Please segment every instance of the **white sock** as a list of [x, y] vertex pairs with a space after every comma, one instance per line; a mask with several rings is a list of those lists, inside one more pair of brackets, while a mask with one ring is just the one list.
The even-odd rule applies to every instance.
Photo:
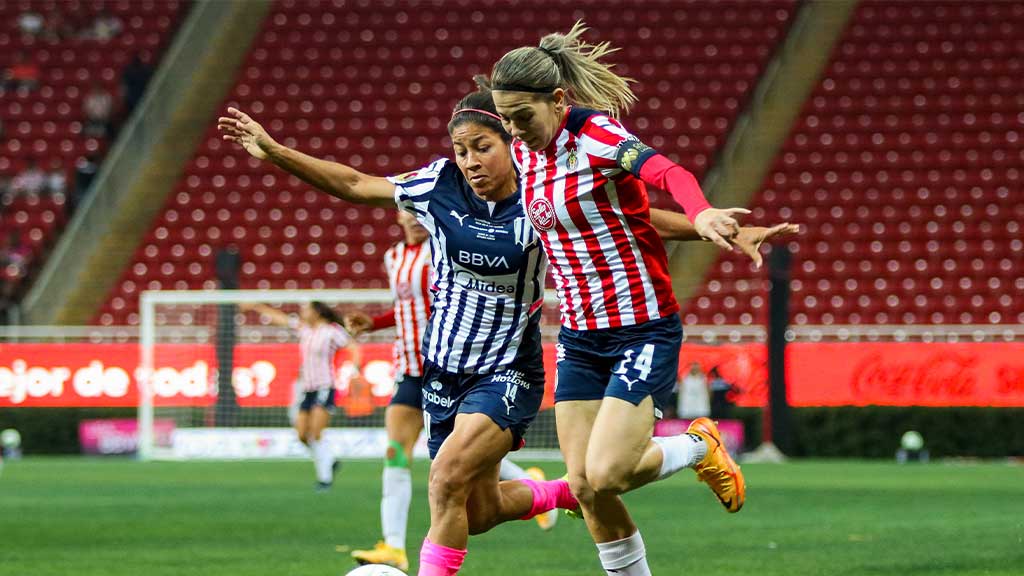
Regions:
[[405, 550], [408, 516], [412, 495], [411, 472], [408, 468], [385, 466], [383, 474], [383, 487], [381, 505], [381, 515], [382, 531], [386, 544], [392, 547]]
[[663, 459], [659, 479], [667, 478], [682, 469], [696, 465], [705, 457], [708, 449], [706, 442], [699, 436], [695, 434], [684, 433], [676, 436], [666, 437], [653, 437], [652, 440], [662, 449]]
[[333, 472], [332, 467], [334, 463], [334, 458], [329, 446], [324, 440], [310, 440], [309, 444], [314, 462], [317, 480], [324, 483], [331, 483], [333, 480]]
[[631, 536], [621, 540], [604, 543], [597, 543], [600, 561], [608, 576], [652, 576], [647, 562], [645, 546], [639, 530]]
[[499, 474], [499, 480], [512, 480], [527, 479], [532, 478], [525, 471], [524, 469], [506, 458], [501, 460]]

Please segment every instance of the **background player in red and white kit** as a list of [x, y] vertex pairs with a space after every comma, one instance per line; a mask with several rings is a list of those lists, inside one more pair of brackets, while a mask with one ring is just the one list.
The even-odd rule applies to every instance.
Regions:
[[343, 327], [341, 319], [331, 308], [320, 302], [315, 301], [301, 306], [299, 316], [296, 317], [262, 304], [242, 304], [239, 308], [257, 312], [275, 325], [292, 328], [298, 331], [300, 342], [300, 374], [303, 396], [295, 426], [300, 440], [309, 447], [314, 462], [318, 489], [323, 490], [331, 486], [336, 465], [334, 457], [326, 443], [322, 441], [321, 436], [335, 410], [334, 358], [340, 348], [349, 349], [352, 363], [358, 367], [362, 363], [358, 346]]
[[420, 353], [423, 333], [429, 319], [431, 271], [428, 232], [411, 214], [399, 212], [397, 217], [406, 238], [386, 251], [384, 261], [394, 302], [393, 310], [373, 318], [361, 312], [345, 314], [346, 326], [354, 336], [369, 331], [396, 326], [393, 355], [396, 378], [396, 388], [385, 414], [385, 424], [388, 440], [382, 480], [381, 525], [384, 540], [369, 550], [356, 550], [351, 554], [358, 562], [372, 564], [387, 564], [407, 571], [406, 537], [408, 514], [412, 496], [411, 466], [414, 446], [423, 427], [422, 396], [423, 361]]
[[[693, 467], [731, 513], [741, 509], [745, 493], [742, 474], [725, 450], [713, 421], [698, 418], [685, 435], [652, 440], [653, 427], [675, 384], [682, 329], [668, 271], [667, 255], [652, 224], [644, 182], [666, 190], [679, 202], [701, 236], [727, 248], [740, 229], [732, 215], [748, 211], [741, 209], [717, 210], [708, 205], [693, 175], [642, 143], [612, 117], [636, 100], [626, 80], [615, 75], [599, 58], [611, 51], [607, 43], [591, 46], [578, 40], [585, 28], [579, 22], [569, 33], [545, 35], [538, 47], [523, 47], [505, 54], [494, 67], [491, 80], [495, 103], [505, 128], [514, 136], [513, 153], [520, 171], [523, 205], [547, 252], [561, 301], [562, 328], [559, 336], [556, 411], [559, 438], [573, 490], [578, 499], [606, 572], [620, 576], [649, 576], [644, 543], [619, 495], [687, 467]], [[582, 107], [569, 105], [569, 92]]]

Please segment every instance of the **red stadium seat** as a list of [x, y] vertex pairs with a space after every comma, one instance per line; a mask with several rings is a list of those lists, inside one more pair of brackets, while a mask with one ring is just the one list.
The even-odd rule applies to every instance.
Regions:
[[[827, 73], [807, 103], [754, 205], [751, 222], [770, 223], [787, 218], [802, 222], [807, 230], [793, 243], [795, 270], [793, 316], [796, 323], [1015, 323], [1024, 321], [1024, 300], [1016, 296], [1024, 286], [1021, 243], [1009, 241], [1019, 236], [1024, 204], [1011, 199], [1010, 190], [1019, 189], [1024, 148], [1018, 133], [1024, 120], [1020, 69], [1024, 50], [1015, 33], [1024, 23], [1024, 8], [1003, 2], [888, 2], [869, 0], [860, 3], [845, 35], [835, 49]], [[686, 307], [695, 322], [713, 323], [727, 306], [706, 287], [727, 284], [737, 277], [731, 257], [724, 257], [709, 273], [707, 284]], [[822, 270], [829, 278], [844, 277], [843, 295], [820, 284]], [[952, 293], [962, 281], [985, 288], [966, 294]], [[958, 16], [964, 9], [972, 13], [968, 20]]]

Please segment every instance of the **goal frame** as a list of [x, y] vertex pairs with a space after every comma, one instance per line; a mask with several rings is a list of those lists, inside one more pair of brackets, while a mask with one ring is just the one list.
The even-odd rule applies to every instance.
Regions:
[[154, 352], [156, 344], [156, 309], [158, 305], [201, 305], [236, 304], [256, 302], [271, 304], [291, 304], [321, 299], [356, 304], [378, 304], [391, 301], [393, 297], [389, 289], [250, 289], [226, 290], [148, 290], [141, 293], [139, 302], [140, 318], [139, 344], [140, 350], [140, 371], [142, 375], [139, 380], [138, 428], [139, 432], [137, 457], [140, 461], [154, 460], [154, 394], [148, 378], [154, 373]]

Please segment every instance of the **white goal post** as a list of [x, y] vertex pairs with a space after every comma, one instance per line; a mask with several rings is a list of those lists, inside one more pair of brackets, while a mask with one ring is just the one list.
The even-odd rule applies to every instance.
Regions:
[[[289, 411], [293, 417], [298, 361], [297, 334], [291, 328], [271, 326], [257, 313], [239, 311], [237, 304], [262, 303], [294, 314], [302, 303], [319, 300], [342, 314], [357, 310], [376, 316], [392, 308], [392, 296], [389, 290], [358, 289], [318, 290], [236, 290], [146, 291], [140, 295], [140, 351], [138, 423], [140, 459], [257, 458], [300, 457], [305, 453], [289, 423]], [[325, 436], [340, 458], [381, 457], [387, 445], [382, 416], [395, 382], [390, 352], [395, 330], [387, 329], [359, 338], [363, 352], [362, 379], [351, 379], [356, 370], [342, 351], [336, 364], [336, 389], [338, 409]], [[553, 410], [544, 409], [527, 435], [528, 458], [549, 458], [558, 456]], [[548, 293], [544, 313], [545, 346], [550, 349], [558, 326], [556, 297]], [[549, 362], [548, 387], [553, 380], [553, 362]], [[232, 368], [228, 379], [221, 366], [226, 363]], [[423, 438], [418, 453], [425, 454]]]

